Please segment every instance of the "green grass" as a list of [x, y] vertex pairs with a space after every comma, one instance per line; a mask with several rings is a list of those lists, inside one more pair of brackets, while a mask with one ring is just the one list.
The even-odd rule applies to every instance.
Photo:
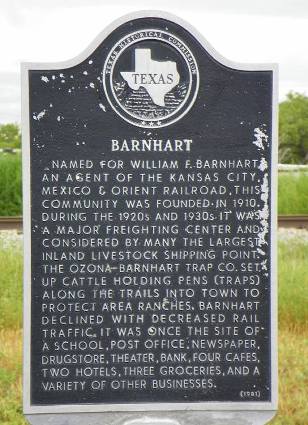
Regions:
[[296, 332], [289, 330], [289, 328], [281, 328], [279, 334], [279, 408], [276, 417], [268, 424], [273, 425], [306, 425], [308, 416], [307, 392], [308, 382], [308, 331]]
[[21, 248], [14, 247], [15, 249], [10, 248], [0, 249], [0, 325], [0, 329], [19, 329], [22, 324], [22, 276], [22, 261]]
[[0, 154], [0, 216], [8, 216], [21, 215], [22, 207], [21, 176], [21, 158], [20, 154]]
[[[280, 382], [279, 386], [280, 398], [278, 415], [269, 423], [273, 425], [306, 425], [308, 416], [308, 406], [306, 398], [308, 383], [308, 326], [307, 291], [308, 279], [307, 274], [308, 242], [291, 240], [279, 242], [279, 368]], [[22, 359], [21, 338], [21, 289], [22, 285], [21, 266], [22, 255], [20, 247], [11, 248], [0, 239], [0, 385], [0, 425], [27, 425], [22, 415], [21, 400], [21, 363]]]
[[278, 248], [279, 267], [278, 268], [279, 273], [278, 277], [279, 285], [279, 324], [283, 327], [304, 329], [308, 324], [308, 244], [300, 241], [295, 242], [281, 241]]
[[22, 364], [22, 339], [20, 330], [5, 329], [0, 331], [0, 421], [1, 425], [28, 425], [23, 416], [22, 411], [22, 386], [21, 382]]
[[278, 213], [287, 215], [302, 214], [308, 214], [308, 173], [300, 172], [279, 172], [278, 187]]

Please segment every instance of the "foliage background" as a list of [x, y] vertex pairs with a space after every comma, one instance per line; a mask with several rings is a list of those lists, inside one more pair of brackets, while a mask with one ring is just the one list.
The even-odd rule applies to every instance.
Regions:
[[287, 95], [287, 99], [280, 103], [279, 110], [279, 159], [281, 163], [300, 164], [308, 163], [308, 97], [303, 94], [295, 93], [292, 92]]
[[16, 123], [8, 123], [10, 124], [6, 124], [0, 125], [0, 149], [5, 149], [9, 148], [14, 149], [20, 149], [21, 147], [21, 134], [19, 125]]

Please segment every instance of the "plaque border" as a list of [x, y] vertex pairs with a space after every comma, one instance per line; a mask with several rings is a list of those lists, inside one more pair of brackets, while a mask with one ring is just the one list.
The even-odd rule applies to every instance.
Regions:
[[[23, 211], [24, 253], [23, 292], [24, 296], [23, 309], [23, 411], [24, 415], [39, 414], [52, 414], [116, 412], [201, 411], [228, 411], [232, 412], [257, 411], [276, 411], [278, 406], [278, 349], [277, 338], [278, 332], [277, 317], [277, 205], [278, 111], [278, 63], [246, 63], [234, 62], [223, 57], [210, 45], [200, 32], [191, 25], [175, 15], [162, 11], [144, 10], [127, 14], [114, 21], [103, 30], [90, 44], [84, 51], [70, 60], [53, 63], [39, 62], [22, 62], [21, 67], [22, 109], [22, 165], [23, 187]], [[63, 404], [43, 405], [31, 405], [31, 243], [31, 184], [30, 161], [30, 126], [29, 103], [29, 70], [63, 69], [75, 66], [86, 60], [103, 41], [119, 26], [131, 20], [152, 17], [169, 20], [181, 26], [193, 35], [213, 58], [226, 67], [244, 71], [271, 71], [273, 76], [272, 109], [271, 171], [271, 189], [270, 193], [271, 223], [270, 229], [271, 233], [271, 272], [270, 276], [271, 288], [271, 315], [270, 339], [271, 361], [270, 367], [271, 373], [271, 401], [249, 402], [175, 402], [117, 403]]]

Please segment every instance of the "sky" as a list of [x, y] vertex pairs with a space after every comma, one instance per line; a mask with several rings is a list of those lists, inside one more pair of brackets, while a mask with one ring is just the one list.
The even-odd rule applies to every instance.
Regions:
[[279, 100], [284, 100], [287, 93], [293, 91], [308, 94], [308, 0], [169, 0], [45, 0], [0, 0], [0, 123], [15, 122], [20, 123], [21, 105], [20, 62], [56, 62], [70, 59], [81, 53], [103, 29], [113, 21], [127, 13], [140, 10], [163, 10], [176, 15], [193, 25], [221, 55], [230, 60], [238, 62], [255, 63], [279, 63]]

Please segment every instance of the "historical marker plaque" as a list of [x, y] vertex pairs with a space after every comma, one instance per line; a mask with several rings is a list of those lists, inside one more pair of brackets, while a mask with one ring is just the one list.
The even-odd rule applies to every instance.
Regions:
[[270, 65], [240, 66], [222, 59], [198, 36], [175, 19], [148, 14], [125, 20], [102, 36], [81, 58], [65, 64], [27, 64], [24, 68], [24, 87], [25, 273], [25, 413], [33, 413], [165, 410], [276, 410], [275, 326], [275, 178], [276, 132], [274, 67]]

